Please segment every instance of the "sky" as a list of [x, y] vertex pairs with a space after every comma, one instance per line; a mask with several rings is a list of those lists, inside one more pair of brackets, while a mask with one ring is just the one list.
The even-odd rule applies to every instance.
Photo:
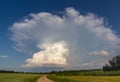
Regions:
[[120, 37], [120, 22], [119, 24], [120, 18], [120, 1], [118, 0], [61, 0], [60, 1], [56, 0], [36, 0], [38, 1], [30, 0], [1, 0], [0, 3], [0, 59], [0, 69], [12, 70], [21, 71], [35, 71], [40, 72], [56, 70], [60, 70], [81, 69], [87, 69], [100, 68], [107, 63], [109, 58], [119, 54]]

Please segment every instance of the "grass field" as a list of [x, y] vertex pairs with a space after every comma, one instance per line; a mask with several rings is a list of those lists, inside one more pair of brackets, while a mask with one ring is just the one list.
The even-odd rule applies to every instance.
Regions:
[[80, 70], [78, 71], [68, 71], [58, 72], [54, 72], [50, 73], [53, 74], [57, 76], [74, 76], [72, 75], [77, 76], [120, 76], [120, 71], [107, 71], [105, 72], [101, 70], [83, 70], [85, 71]]
[[[47, 77], [55, 82], [120, 82], [119, 79], [120, 81], [120, 71], [118, 71], [104, 72], [100, 70], [98, 71], [70, 71], [58, 72], [54, 72], [47, 75]], [[23, 74], [19, 73], [0, 73], [0, 82], [36, 82], [37, 78], [41, 77], [39, 76], [43, 76], [46, 74], [27, 74], [21, 73]]]
[[0, 82], [36, 82], [37, 78], [41, 77], [40, 76], [40, 74], [27, 74], [13, 73], [0, 73]]
[[48, 76], [48, 78], [56, 82], [119, 82], [120, 80], [120, 76], [61, 76], [52, 75]]

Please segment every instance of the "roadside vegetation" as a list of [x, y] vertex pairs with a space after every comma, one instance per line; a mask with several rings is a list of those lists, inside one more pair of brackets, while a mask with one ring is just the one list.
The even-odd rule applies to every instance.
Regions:
[[119, 82], [120, 76], [73, 76], [75, 75], [71, 76], [61, 76], [51, 75], [53, 76], [49, 76], [47, 77], [55, 82]]
[[38, 74], [30, 74], [16, 73], [0, 73], [0, 82], [36, 82], [36, 80], [42, 75]]

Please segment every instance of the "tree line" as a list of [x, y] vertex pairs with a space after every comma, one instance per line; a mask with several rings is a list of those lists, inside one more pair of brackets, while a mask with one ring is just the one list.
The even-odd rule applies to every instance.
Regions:
[[120, 55], [116, 55], [118, 56], [115, 56], [110, 59], [109, 58], [109, 63], [104, 66], [103, 67], [103, 71], [115, 71], [120, 70]]

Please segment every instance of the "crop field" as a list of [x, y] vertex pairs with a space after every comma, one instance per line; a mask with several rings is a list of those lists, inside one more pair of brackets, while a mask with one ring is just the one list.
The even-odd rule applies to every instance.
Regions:
[[56, 82], [119, 82], [120, 78], [120, 76], [61, 76], [52, 75], [48, 76], [48, 78]]
[[38, 78], [42, 75], [38, 74], [27, 74], [13, 73], [0, 73], [0, 82], [36, 82], [37, 78]]
[[104, 71], [65, 71], [67, 72], [63, 71], [65, 72], [58, 72], [46, 74], [33, 74], [17, 73], [0, 73], [0, 82], [36, 82], [36, 81], [39, 77], [46, 76], [47, 76], [47, 78], [55, 82], [120, 82], [119, 79], [120, 81], [120, 71], [102, 72]]

